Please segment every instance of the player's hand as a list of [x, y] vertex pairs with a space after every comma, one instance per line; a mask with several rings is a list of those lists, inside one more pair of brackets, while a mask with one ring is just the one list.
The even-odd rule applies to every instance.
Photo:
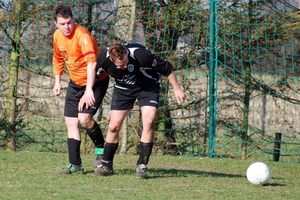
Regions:
[[86, 90], [84, 94], [85, 102], [87, 108], [93, 106], [95, 102], [94, 94], [93, 90]]
[[186, 98], [184, 91], [180, 88], [179, 88], [175, 90], [174, 89], [175, 96], [178, 104], [183, 104], [185, 102]]
[[59, 96], [61, 93], [61, 85], [59, 84], [55, 84], [55, 85], [53, 89], [53, 93], [55, 96]]
[[78, 105], [78, 109], [80, 112], [83, 111], [85, 104], [86, 106], [85, 99], [85, 95], [83, 95], [80, 100]]

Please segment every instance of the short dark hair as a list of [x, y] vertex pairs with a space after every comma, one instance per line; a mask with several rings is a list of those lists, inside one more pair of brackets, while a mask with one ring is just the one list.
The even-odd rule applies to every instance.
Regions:
[[113, 62], [114, 61], [117, 59], [118, 59], [122, 60], [127, 54], [127, 49], [120, 43], [116, 43], [111, 45], [110, 44], [109, 51], [109, 55]]
[[73, 18], [73, 14], [71, 9], [68, 5], [64, 4], [60, 4], [58, 5], [57, 5], [54, 11], [54, 21], [57, 21], [57, 17], [60, 17], [65, 18], [65, 19], [70, 17]]

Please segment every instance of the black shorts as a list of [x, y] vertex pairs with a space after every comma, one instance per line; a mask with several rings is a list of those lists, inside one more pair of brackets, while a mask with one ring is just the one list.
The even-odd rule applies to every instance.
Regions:
[[146, 106], [152, 106], [158, 108], [159, 102], [160, 89], [148, 90], [137, 89], [133, 90], [127, 90], [121, 89], [115, 86], [113, 92], [111, 103], [111, 110], [123, 110], [132, 109], [136, 100], [138, 100], [138, 103], [139, 107]]
[[[78, 106], [79, 102], [85, 91], [86, 86], [77, 86], [71, 79], [68, 85], [67, 92], [65, 100], [64, 116], [69, 117], [78, 117]], [[95, 114], [100, 106], [105, 95], [109, 84], [109, 77], [106, 78], [100, 81], [98, 81], [94, 84], [93, 89], [95, 99], [95, 103], [93, 107], [88, 108], [84, 107], [83, 111], [79, 113], [84, 113]]]

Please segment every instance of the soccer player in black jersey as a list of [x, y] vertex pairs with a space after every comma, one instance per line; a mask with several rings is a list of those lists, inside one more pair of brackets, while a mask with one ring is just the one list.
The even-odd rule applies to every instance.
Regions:
[[[147, 165], [152, 151], [154, 134], [154, 122], [159, 102], [159, 98], [161, 86], [160, 74], [166, 76], [169, 80], [173, 88], [177, 102], [181, 105], [185, 100], [185, 93], [181, 88], [174, 73], [172, 64], [150, 52], [147, 48], [139, 44], [130, 44], [124, 45], [119, 43], [115, 43], [108, 47], [101, 50], [97, 58], [97, 65], [96, 67], [98, 76], [105, 72], [115, 79], [115, 84], [111, 101], [110, 120], [104, 148], [104, 152], [102, 164], [98, 166], [93, 174], [95, 176], [108, 176], [114, 174], [113, 167], [113, 161], [115, 153], [118, 147], [119, 139], [119, 132], [123, 122], [127, 114], [133, 107], [135, 101], [138, 100], [138, 104], [141, 110], [142, 116], [142, 124], [143, 128], [140, 140], [140, 154], [137, 161], [136, 170], [138, 179], [147, 177]], [[81, 109], [84, 105], [84, 99], [83, 97], [78, 109]]]

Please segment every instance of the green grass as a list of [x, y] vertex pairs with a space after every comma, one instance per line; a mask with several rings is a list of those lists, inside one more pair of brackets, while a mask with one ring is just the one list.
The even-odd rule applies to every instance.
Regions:
[[272, 177], [268, 184], [264, 186], [251, 184], [245, 177], [245, 172], [252, 161], [246, 161], [225, 159], [190, 157], [178, 156], [174, 157], [170, 156], [152, 156], [149, 165], [149, 178], [144, 180], [140, 180], [135, 177], [135, 165], [137, 156], [131, 155], [116, 155], [114, 166], [116, 174], [110, 177], [92, 177], [94, 155], [83, 155], [82, 160], [87, 174], [60, 175], [55, 172], [65, 165], [68, 159], [66, 154], [50, 153], [28, 152], [12, 152], [0, 151], [0, 198], [4, 200], [13, 199], [65, 199], [164, 199], [265, 199], [276, 199], [280, 200], [285, 199], [300, 199], [299, 181], [300, 175], [300, 163], [265, 162], [269, 166], [272, 173]]

